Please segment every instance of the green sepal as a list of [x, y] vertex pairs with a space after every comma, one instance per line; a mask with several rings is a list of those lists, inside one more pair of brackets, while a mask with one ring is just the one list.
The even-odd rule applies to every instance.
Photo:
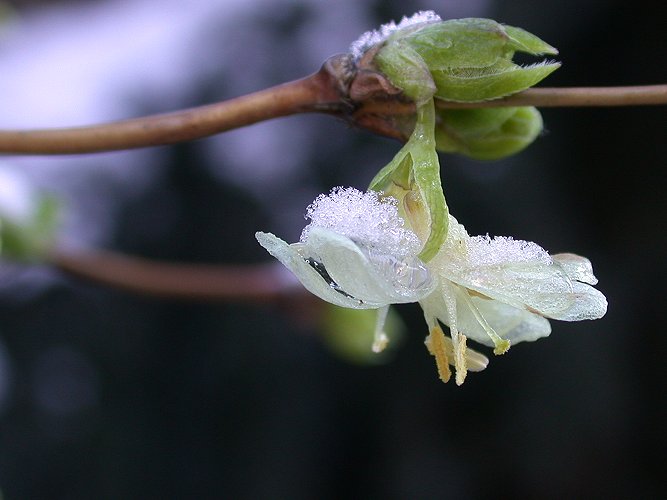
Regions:
[[496, 63], [500, 60], [510, 58], [513, 53], [510, 40], [502, 25], [490, 19], [466, 18], [445, 21], [426, 25], [421, 29], [401, 38], [406, 43], [412, 46], [423, 59], [431, 71], [439, 69], [473, 67], [487, 67]]
[[446, 70], [437, 70], [432, 72], [432, 77], [437, 87], [435, 97], [454, 102], [472, 102], [490, 100], [510, 95], [532, 87], [560, 67], [560, 63], [540, 63], [532, 66], [524, 67], [502, 61], [492, 66], [484, 68], [454, 68]]
[[512, 45], [516, 51], [527, 53], [533, 55], [556, 55], [560, 52], [556, 48], [548, 44], [536, 36], [521, 28], [505, 25], [503, 25], [504, 30], [510, 38]]
[[382, 72], [387, 75], [391, 75], [390, 79], [393, 85], [401, 89], [403, 93], [414, 101], [418, 106], [432, 98], [436, 91], [436, 86], [431, 76], [429, 68], [417, 52], [407, 44], [400, 41], [388, 45], [376, 55], [375, 61]]

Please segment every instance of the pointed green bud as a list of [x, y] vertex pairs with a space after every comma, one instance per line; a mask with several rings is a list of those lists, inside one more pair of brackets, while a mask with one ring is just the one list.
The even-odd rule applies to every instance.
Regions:
[[527, 53], [533, 55], [558, 55], [558, 50], [532, 34], [521, 28], [511, 26], [503, 25], [506, 33], [510, 38], [513, 48], [514, 46], [515, 51]]
[[[445, 100], [464, 102], [473, 102], [500, 98], [526, 89], [536, 84], [560, 66], [557, 62], [543, 62], [524, 67], [511, 62], [516, 51], [533, 55], [556, 54], [557, 50], [537, 37], [522, 29], [501, 24], [489, 19], [468, 18], [448, 21], [434, 21], [408, 25], [404, 28], [393, 31], [382, 41], [383, 45], [374, 57], [374, 62], [395, 86], [420, 105], [429, 94]], [[424, 67], [428, 68], [430, 78], [425, 74]]]
[[517, 153], [532, 143], [542, 130], [543, 124], [542, 118], [538, 110], [533, 107], [507, 107], [503, 108], [455, 109], [437, 110], [438, 120], [435, 133], [437, 149], [444, 152], [458, 153], [480, 160], [496, 160]]

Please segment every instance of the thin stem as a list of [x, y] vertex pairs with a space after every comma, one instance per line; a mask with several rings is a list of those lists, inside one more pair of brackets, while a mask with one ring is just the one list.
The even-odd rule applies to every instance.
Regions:
[[200, 138], [274, 118], [303, 112], [324, 111], [339, 101], [340, 97], [334, 93], [325, 73], [321, 71], [308, 77], [219, 103], [162, 114], [97, 125], [68, 128], [25, 130], [0, 130], [0, 152], [27, 154], [75, 154], [127, 149], [176, 143]]
[[184, 300], [242, 302], [261, 303], [278, 301], [303, 290], [282, 265], [277, 263], [248, 265], [201, 265], [160, 262], [104, 251], [92, 251], [73, 253], [54, 251], [49, 257], [49, 261], [59, 269], [90, 281], [144, 295]]
[[[201, 138], [273, 118], [301, 113], [318, 112], [338, 115], [357, 125], [383, 135], [401, 138], [400, 132], [377, 123], [376, 116], [414, 113], [414, 106], [391, 99], [359, 103], [356, 109], [343, 95], [335, 76], [323, 68], [317, 73], [305, 78], [219, 103], [163, 114], [97, 125], [68, 128], [25, 130], [0, 130], [0, 153], [29, 154], [75, 154], [128, 149], [169, 144]], [[502, 99], [473, 103], [458, 103], [436, 99], [436, 107], [454, 109], [509, 106], [532, 106], [545, 107], [667, 105], [667, 85], [644, 86], [616, 87], [534, 88]]]
[[559, 107], [594, 107], [617, 106], [658, 105], [667, 105], [667, 84], [660, 85], [603, 87], [538, 88], [532, 88], [505, 98], [495, 100], [473, 103], [458, 103], [436, 99], [436, 106], [445, 109], [464, 109], [486, 107], [516, 106]]

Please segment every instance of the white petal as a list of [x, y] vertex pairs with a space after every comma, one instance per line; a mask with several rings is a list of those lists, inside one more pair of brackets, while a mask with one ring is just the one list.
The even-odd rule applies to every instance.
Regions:
[[571, 299], [570, 306], [556, 313], [552, 313], [549, 317], [560, 320], [567, 321], [593, 320], [603, 317], [606, 313], [608, 304], [606, 298], [601, 292], [589, 285], [583, 283], [575, 282], [572, 284], [573, 290], [570, 295]]
[[415, 288], [408, 286], [401, 286], [396, 280], [388, 281], [384, 273], [379, 270], [377, 266], [373, 264], [355, 242], [348, 238], [332, 231], [317, 227], [313, 227], [310, 231], [305, 246], [322, 263], [333, 280], [347, 293], [366, 302], [371, 302], [385, 304], [415, 302], [432, 290], [430, 283], [426, 286], [421, 285]]
[[560, 264], [522, 263], [484, 266], [470, 268], [459, 268], [450, 266], [442, 272], [448, 279], [488, 297], [519, 308], [527, 309], [549, 318], [569, 320], [599, 318], [606, 310], [606, 301], [602, 294], [588, 285], [572, 280]]
[[606, 311], [606, 300], [602, 294], [588, 286], [597, 283], [589, 259], [572, 254], [557, 254], [551, 257], [540, 247], [532, 243], [509, 238], [469, 237], [464, 228], [450, 216], [450, 232], [441, 252], [433, 262], [442, 277], [480, 294], [520, 309], [525, 309], [546, 317], [566, 320], [593, 319], [601, 317]]
[[333, 288], [325, 280], [312, 266], [308, 264], [296, 248], [270, 233], [257, 232], [255, 236], [259, 243], [273, 256], [294, 273], [307, 290], [326, 301], [339, 306], [357, 309], [373, 309], [381, 307], [384, 303], [378, 304], [365, 302], [346, 296]]
[[[471, 297], [472, 301], [484, 318], [499, 336], [510, 341], [512, 345], [524, 341], [534, 341], [540, 338], [548, 336], [551, 332], [551, 327], [549, 321], [524, 309], [520, 309], [495, 300], [478, 297]], [[493, 342], [468, 307], [462, 304], [458, 309], [458, 322], [460, 330], [471, 339], [488, 346], [493, 347]]]
[[572, 253], [561, 253], [552, 256], [553, 261], [559, 264], [561, 267], [571, 279], [592, 285], [596, 285], [598, 281], [593, 272], [592, 265], [589, 259]]

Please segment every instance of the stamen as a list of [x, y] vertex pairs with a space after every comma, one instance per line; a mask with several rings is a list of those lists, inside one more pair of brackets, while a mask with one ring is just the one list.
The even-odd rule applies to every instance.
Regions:
[[462, 288], [460, 294], [480, 325], [482, 326], [486, 333], [493, 342], [495, 347], [494, 350], [494, 354], [499, 355], [506, 353], [509, 349], [511, 344], [509, 340], [501, 338], [487, 322], [473, 302], [467, 290]]
[[[467, 349], [466, 340], [467, 340], [466, 336], [459, 332], [457, 332], [457, 341], [454, 345], [455, 349], [456, 383], [459, 386], [463, 384], [467, 374], [467, 364], [466, 353]], [[454, 336], [453, 338], [453, 344], [454, 342]]]
[[448, 350], [451, 352], [451, 347], [448, 349], [446, 339], [442, 330], [438, 324], [431, 328], [429, 336], [426, 339], [425, 344], [430, 354], [436, 358], [436, 363], [438, 371], [439, 377], [445, 383], [449, 381], [451, 376], [451, 372], [449, 366], [449, 360], [447, 354]]
[[384, 327], [389, 308], [389, 306], [385, 306], [378, 309], [376, 324], [374, 335], [374, 340], [372, 346], [372, 351], [375, 353], [379, 353], [383, 351], [386, 347], [389, 341], [388, 337], [384, 331]]
[[459, 332], [457, 324], [457, 310], [456, 299], [457, 287], [453, 286], [443, 286], [442, 291], [448, 317], [447, 323], [449, 327], [452, 343], [454, 358], [454, 364], [456, 371], [456, 385], [462, 385], [467, 375], [466, 350], [466, 337]]

